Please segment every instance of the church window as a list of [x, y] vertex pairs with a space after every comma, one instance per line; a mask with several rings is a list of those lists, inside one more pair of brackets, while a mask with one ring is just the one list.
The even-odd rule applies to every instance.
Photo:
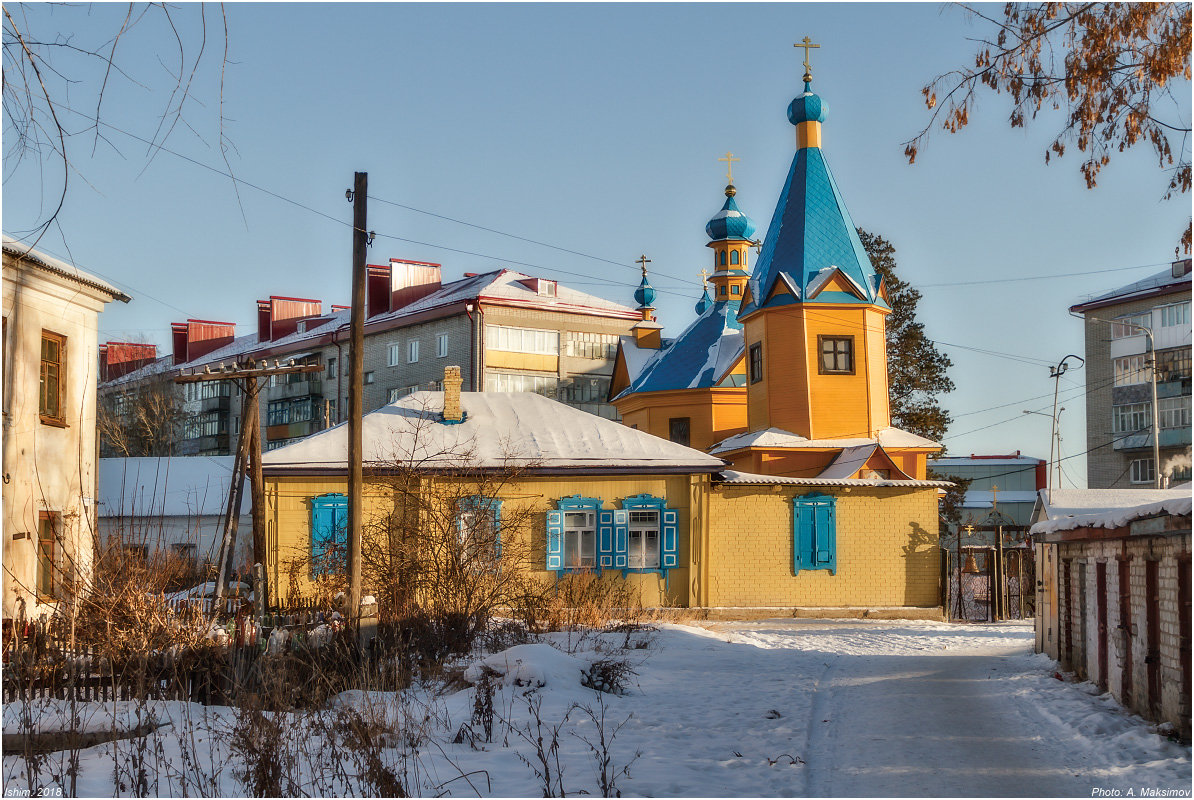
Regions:
[[739, 251], [735, 250], [730, 252], [730, 265], [737, 265], [741, 262], [739, 260], [740, 258]]
[[762, 346], [762, 342], [757, 342], [750, 345], [749, 352], [749, 376], [751, 384], [760, 382], [763, 377]]
[[798, 575], [801, 570], [829, 570], [831, 574], [836, 574], [836, 497], [814, 493], [793, 498], [793, 572]]
[[727, 287], [723, 284], [719, 289], [719, 294], [724, 297], [727, 293]]
[[735, 295], [739, 295], [741, 288], [738, 284], [731, 285], [731, 294]]
[[724, 266], [726, 265], [726, 252], [722, 251], [720, 255], [720, 263], [723, 267]]
[[820, 363], [819, 373], [824, 374], [855, 374], [853, 351], [854, 337], [841, 337], [819, 336]]
[[669, 440], [688, 447], [690, 443], [690, 418], [687, 417], [669, 419]]

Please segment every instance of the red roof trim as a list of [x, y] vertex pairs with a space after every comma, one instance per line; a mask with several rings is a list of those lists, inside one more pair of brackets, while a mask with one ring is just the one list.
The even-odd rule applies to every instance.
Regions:
[[[281, 300], [298, 302], [321, 303], [321, 300], [312, 298], [305, 298], [285, 296], [277, 296], [271, 295], [269, 298], [270, 301], [277, 300]], [[263, 300], [258, 302], [264, 302]]]
[[233, 326], [237, 323], [202, 319], [194, 319], [188, 318], [185, 323], [171, 323], [174, 324], [179, 324], [194, 323], [205, 324], [224, 325]]

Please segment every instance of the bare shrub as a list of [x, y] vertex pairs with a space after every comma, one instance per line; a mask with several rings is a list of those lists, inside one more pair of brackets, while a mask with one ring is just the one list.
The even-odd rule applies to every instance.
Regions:
[[613, 745], [618, 735], [633, 716], [633, 712], [614, 727], [607, 722], [607, 707], [602, 696], [598, 695], [596, 709], [588, 705], [575, 706], [590, 719], [595, 727], [595, 734], [592, 738], [574, 731], [570, 732], [587, 745], [594, 760], [600, 797], [622, 797], [621, 792], [616, 783], [621, 777], [630, 777], [630, 767], [643, 753], [637, 750], [630, 759], [620, 766], [615, 763], [613, 752]]
[[637, 674], [630, 662], [623, 658], [602, 658], [593, 662], [588, 669], [583, 672], [581, 681], [582, 685], [603, 693], [620, 695], [625, 694], [629, 687], [630, 682]]
[[538, 780], [543, 797], [566, 797], [563, 783], [563, 768], [559, 756], [560, 734], [574, 708], [570, 707], [561, 720], [553, 725], [544, 721], [541, 714], [542, 696], [533, 690], [524, 694], [530, 719], [524, 726], [511, 725], [510, 730], [534, 748], [532, 758], [517, 752], [518, 759], [532, 770]]

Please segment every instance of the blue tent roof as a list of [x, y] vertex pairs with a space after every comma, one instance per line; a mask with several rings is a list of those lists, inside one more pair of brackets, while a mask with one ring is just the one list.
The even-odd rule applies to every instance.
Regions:
[[[820, 148], [807, 146], [797, 151], [767, 233], [750, 288], [750, 301], [739, 313], [744, 316], [766, 306], [797, 302], [871, 303], [886, 306], [878, 296], [879, 277], [870, 262]], [[826, 292], [810, 298], [809, 286], [829, 268], [835, 268], [859, 289], [864, 299], [845, 292]], [[777, 282], [782, 280], [793, 296], [767, 300]]]
[[739, 300], [714, 302], [681, 334], [663, 347], [646, 362], [637, 376], [631, 376], [631, 385], [617, 396], [622, 397], [641, 392], [714, 387], [719, 378], [742, 353], [741, 323], [737, 320]]

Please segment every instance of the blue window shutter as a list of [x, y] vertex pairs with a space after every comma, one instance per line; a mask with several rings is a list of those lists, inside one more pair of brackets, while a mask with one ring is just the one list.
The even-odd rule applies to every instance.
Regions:
[[678, 567], [678, 509], [663, 509], [661, 515], [661, 566], [665, 569]]
[[547, 515], [547, 543], [546, 570], [557, 571], [563, 568], [562, 558], [563, 554], [563, 512], [558, 510], [548, 510]]
[[601, 569], [614, 567], [614, 544], [615, 534], [614, 511], [603, 510], [598, 512], [598, 525], [597, 529], [598, 543], [598, 565]]
[[627, 566], [628, 552], [628, 511], [621, 509], [614, 511], [614, 567], [624, 570]]
[[[311, 572], [313, 576], [330, 572], [344, 571], [344, 558], [347, 548], [347, 499], [343, 494], [333, 493], [311, 498]], [[335, 564], [329, 563], [333, 557], [337, 560]]]
[[836, 498], [827, 495], [812, 494], [793, 498], [793, 571], [796, 575], [803, 569], [826, 569], [836, 575]]

